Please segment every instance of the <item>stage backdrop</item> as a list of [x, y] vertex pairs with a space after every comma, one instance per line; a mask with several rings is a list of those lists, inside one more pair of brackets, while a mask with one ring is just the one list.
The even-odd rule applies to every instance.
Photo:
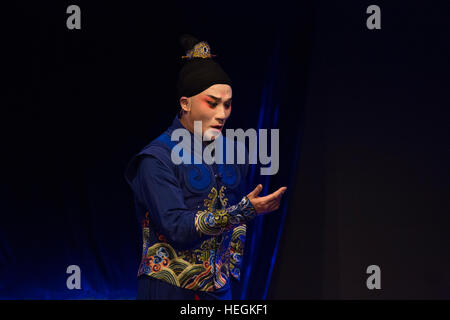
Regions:
[[[447, 16], [449, 6], [441, 2], [411, 1], [354, 1], [346, 2], [318, 1], [310, 72], [299, 161], [295, 175], [295, 196], [289, 204], [268, 298], [303, 299], [450, 299], [450, 170], [450, 122], [449, 103], [450, 45], [448, 38], [450, 27]], [[367, 14], [362, 14], [370, 4], [377, 4], [381, 10], [381, 30], [368, 30], [365, 26]], [[380, 267], [380, 289], [368, 289], [366, 281], [374, 272], [366, 269], [373, 265]]]
[[[242, 282], [234, 290], [235, 298], [248, 299], [342, 298], [346, 299], [450, 298], [449, 173], [449, 45], [448, 5], [418, 1], [377, 1], [381, 14], [381, 30], [369, 30], [366, 26], [368, 1], [333, 2], [317, 0], [252, 4], [239, 1], [196, 4], [178, 1], [150, 4], [77, 1], [82, 15], [81, 30], [66, 29], [66, 8], [73, 2], [37, 3], [18, 3], [5, 10], [8, 29], [2, 41], [7, 56], [2, 74], [7, 94], [2, 97], [2, 163], [0, 243], [0, 299], [135, 299], [136, 275], [141, 252], [140, 234], [131, 191], [122, 174], [130, 158], [169, 126], [179, 108], [174, 93], [182, 52], [177, 40], [182, 33], [191, 33], [209, 42], [220, 63], [233, 79], [233, 111], [227, 128], [280, 129], [280, 170], [276, 176], [260, 176], [258, 166], [252, 168], [248, 177], [249, 189], [261, 182], [268, 193], [285, 184], [289, 188], [278, 212], [258, 218], [249, 224]], [[81, 267], [81, 289], [68, 290], [66, 269], [73, 264]], [[380, 267], [381, 289], [367, 289], [367, 267], [373, 265]]]
[[[81, 30], [68, 30], [66, 24], [68, 3], [19, 3], [9, 10], [9, 31], [5, 40], [8, 56], [5, 74], [7, 78], [6, 115], [3, 119], [3, 171], [1, 187], [0, 264], [0, 299], [134, 299], [136, 292], [136, 277], [141, 251], [139, 224], [136, 220], [132, 193], [123, 176], [126, 164], [132, 156], [169, 126], [179, 109], [175, 96], [175, 86], [183, 52], [178, 42], [181, 34], [189, 32], [201, 40], [208, 41], [219, 62], [233, 79], [233, 111], [226, 128], [280, 128], [280, 169], [277, 175], [261, 177], [257, 166], [252, 168], [248, 177], [249, 188], [253, 189], [258, 183], [264, 183], [264, 193], [271, 192], [283, 185], [291, 186], [298, 148], [298, 134], [307, 76], [313, 9], [311, 5], [296, 5], [295, 10], [287, 4], [273, 7], [257, 6], [240, 2], [227, 2], [226, 6], [211, 3], [198, 6], [186, 2], [162, 3], [156, 7], [135, 3], [114, 3], [106, 2], [78, 2], [81, 12]], [[266, 297], [289, 197], [294, 196], [288, 192], [282, 208], [270, 216], [259, 217], [249, 225], [242, 281], [234, 290], [235, 298], [262, 298]], [[66, 285], [67, 268], [72, 265], [80, 266], [81, 274], [81, 289], [69, 290]], [[290, 72], [293, 66], [299, 73]]]

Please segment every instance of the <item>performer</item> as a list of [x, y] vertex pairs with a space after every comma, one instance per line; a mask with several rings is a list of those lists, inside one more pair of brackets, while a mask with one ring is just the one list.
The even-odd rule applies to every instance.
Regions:
[[208, 141], [200, 143], [202, 152], [210, 143], [214, 143], [231, 113], [232, 92], [230, 79], [217, 62], [213, 60], [208, 44], [189, 35], [183, 35], [180, 41], [186, 51], [186, 62], [180, 72], [177, 86], [180, 111], [169, 128], [134, 156], [127, 166], [125, 177], [133, 190], [138, 219], [142, 224], [143, 248], [142, 257], [138, 273], [138, 290], [137, 299], [232, 299], [230, 281], [239, 281], [247, 223], [255, 217], [278, 209], [285, 186], [268, 196], [258, 197], [263, 185], [259, 185], [250, 193], [245, 196], [245, 179], [248, 169], [248, 160], [245, 164], [193, 163], [174, 164], [171, 157], [172, 148], [178, 143], [170, 138], [175, 129], [187, 129], [191, 140], [191, 150], [184, 150], [193, 160], [195, 155], [194, 121], [202, 121], [202, 133]]

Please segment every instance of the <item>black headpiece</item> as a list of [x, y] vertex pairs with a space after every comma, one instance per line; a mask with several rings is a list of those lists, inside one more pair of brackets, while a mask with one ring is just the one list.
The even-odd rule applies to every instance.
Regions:
[[183, 96], [190, 97], [195, 95], [203, 91], [212, 85], [217, 84], [227, 84], [231, 86], [231, 80], [218, 63], [212, 59], [217, 55], [212, 55], [208, 43], [205, 41], [200, 41], [188, 34], [185, 34], [180, 37], [180, 43], [186, 52], [186, 55], [181, 57], [186, 60], [179, 74], [177, 86], [178, 99]]

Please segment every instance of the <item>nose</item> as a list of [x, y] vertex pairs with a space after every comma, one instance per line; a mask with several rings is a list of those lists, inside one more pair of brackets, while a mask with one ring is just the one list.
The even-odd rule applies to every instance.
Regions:
[[224, 107], [222, 105], [220, 108], [219, 107], [215, 116], [215, 119], [221, 124], [223, 124], [227, 118], [226, 112]]
[[224, 121], [225, 123], [225, 118], [217, 117], [216, 115], [216, 118], [215, 118], [218, 123], [222, 125], [223, 125]]

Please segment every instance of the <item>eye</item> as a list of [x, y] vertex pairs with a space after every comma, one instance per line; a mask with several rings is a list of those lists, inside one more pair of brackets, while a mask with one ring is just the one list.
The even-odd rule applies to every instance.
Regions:
[[206, 101], [211, 105], [209, 106], [216, 107], [217, 105], [218, 104], [210, 101]]
[[231, 107], [231, 103], [226, 103], [225, 106], [226, 108], [230, 108]]

